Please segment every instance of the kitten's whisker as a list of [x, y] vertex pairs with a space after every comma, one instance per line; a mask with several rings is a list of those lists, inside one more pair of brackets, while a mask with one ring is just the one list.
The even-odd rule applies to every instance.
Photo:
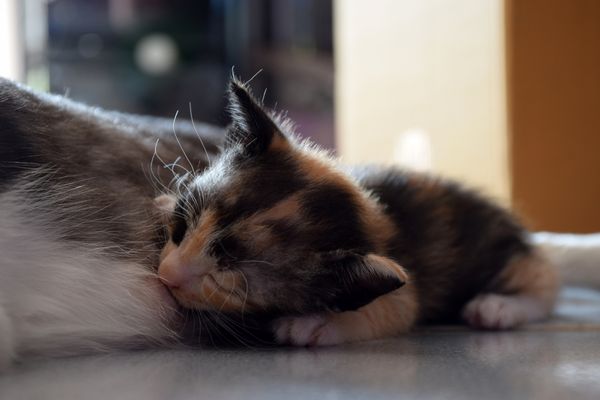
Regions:
[[[230, 291], [230, 292], [219, 308], [218, 312], [222, 312], [223, 307], [229, 302], [229, 300], [234, 293], [235, 289], [235, 285], [236, 281], [235, 275], [233, 275], [234, 277], [234, 282]], [[220, 282], [218, 284], [222, 289], [223, 287], [223, 283], [225, 278], [225, 274], [221, 274], [222, 277]]]
[[[174, 194], [174, 192], [170, 187], [166, 186], [154, 171], [153, 169], [149, 169], [149, 175], [150, 173], [149, 179], [152, 184], [154, 189], [157, 193]], [[157, 168], [159, 168], [158, 165]]]
[[[215, 284], [215, 285], [220, 286], [212, 274], [207, 274], [203, 279], [203, 280], [208, 278], [212, 279]], [[217, 291], [216, 289], [211, 292], [211, 294], [203, 301], [208, 302]]]
[[197, 129], [196, 128], [193, 116], [192, 109], [192, 104], [193, 103], [189, 102], [189, 110], [190, 118], [192, 125], [194, 131], [200, 142], [206, 156], [208, 165], [209, 165], [209, 169], [212, 165], [211, 164], [211, 160], [208, 153], [207, 149], [205, 146], [204, 142], [201, 137]]
[[173, 134], [177, 142], [179, 147], [187, 161], [191, 169], [190, 173], [191, 171], [193, 174], [194, 168], [194, 167], [186, 153], [177, 135], [175, 126], [179, 110], [177, 110], [173, 119], [172, 128]]
[[206, 324], [207, 328], [205, 331], [209, 334], [208, 335], [213, 347], [217, 347], [212, 335], [211, 331], [214, 329], [214, 323], [210, 318], [210, 314], [201, 312], [198, 315], [203, 323]]
[[242, 321], [245, 315], [245, 309], [248, 298], [249, 290], [249, 284], [247, 278], [244, 273], [241, 269], [236, 269], [236, 270], [244, 280], [244, 298], [241, 309]]
[[167, 285], [169, 285], [173, 282], [171, 282], [165, 278], [157, 274], [156, 277], [163, 283]]
[[[263, 343], [261, 344], [269, 345], [270, 343], [258, 337], [254, 334], [251, 331], [243, 322], [241, 323], [234, 319], [228, 316], [227, 314], [221, 313], [222, 318], [234, 327], [246, 334], [253, 339], [258, 343]], [[250, 348], [255, 348], [255, 346], [248, 345], [242, 338], [238, 336], [237, 340], [246, 345]]]
[[265, 88], [265, 89], [261, 98], [261, 103], [264, 104], [265, 97], [267, 93], [267, 89], [269, 88]]
[[[229, 253], [222, 243], [219, 241], [218, 243], [222, 250], [230, 257], [235, 261], [238, 258]], [[227, 237], [231, 235], [231, 233], [228, 235], [224, 237]]]
[[266, 264], [271, 266], [275, 266], [276, 265], [272, 263], [267, 261], [261, 260], [240, 260], [238, 261], [234, 261], [237, 263], [261, 263]]
[[243, 83], [244, 86], [246, 86], [261, 73], [263, 72], [263, 70], [262, 68], [258, 70], [250, 79]]
[[220, 312], [214, 314], [216, 322], [238, 342], [242, 345], [248, 348], [255, 348], [249, 344], [240, 333], [235, 330], [238, 329], [250, 334], [246, 327], [237, 323], [225, 314]]
[[[180, 175], [175, 172], [173, 166], [166, 163], [158, 153], [157, 149], [159, 141], [159, 139], [157, 139], [155, 143], [155, 146], [153, 155], [151, 161], [151, 166], [153, 165], [153, 161], [155, 158], [159, 160], [162, 164], [163, 168], [169, 170], [173, 176], [173, 179], [177, 179]], [[171, 189], [164, 186], [161, 181], [157, 177], [157, 181], [161, 182], [162, 186], [169, 191], [172, 192], [172, 190]], [[170, 187], [172, 184], [173, 180], [167, 185]], [[157, 171], [158, 175], [160, 175], [159, 171], [157, 165]], [[154, 174], [154, 168], [152, 168], [152, 172], [156, 177], [156, 174]], [[181, 167], [183, 169], [187, 172], [188, 172], [185, 168]]]

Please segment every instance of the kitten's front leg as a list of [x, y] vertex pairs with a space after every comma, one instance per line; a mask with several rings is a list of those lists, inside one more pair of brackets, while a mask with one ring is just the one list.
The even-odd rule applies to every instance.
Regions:
[[400, 289], [393, 291], [354, 311], [348, 311], [337, 313], [327, 313], [296, 317], [285, 317], [278, 320], [275, 324], [275, 335], [278, 342], [282, 344], [289, 344], [297, 346], [323, 346], [374, 339], [393, 336], [411, 329], [417, 317], [418, 306], [413, 285], [409, 283]]

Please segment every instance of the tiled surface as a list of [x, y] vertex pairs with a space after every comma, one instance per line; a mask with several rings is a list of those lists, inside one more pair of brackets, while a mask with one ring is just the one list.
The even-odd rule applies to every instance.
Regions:
[[236, 399], [396, 399], [400, 398], [429, 399], [435, 398], [454, 399], [576, 399], [581, 398], [600, 399], [600, 294], [592, 291], [569, 291], [564, 294], [555, 321], [516, 332], [490, 333], [455, 330], [435, 330], [414, 333], [397, 339], [321, 349], [235, 350], [211, 350], [142, 352], [39, 362], [21, 366], [0, 378], [0, 399]]

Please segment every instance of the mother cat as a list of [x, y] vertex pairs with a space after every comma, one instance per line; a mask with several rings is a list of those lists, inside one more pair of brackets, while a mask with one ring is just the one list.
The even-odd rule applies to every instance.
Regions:
[[[485, 328], [508, 328], [547, 316], [552, 308], [558, 285], [554, 270], [531, 246], [523, 229], [505, 211], [455, 184], [392, 169], [344, 170], [309, 144], [296, 142], [287, 123], [266, 112], [241, 83], [233, 81], [230, 88], [232, 123], [225, 134], [209, 126], [161, 120], [101, 111], [55, 96], [34, 93], [9, 81], [0, 81], [0, 344], [1, 363], [29, 354], [58, 355], [172, 343], [180, 339], [181, 320], [171, 293], [183, 307], [229, 313], [263, 315], [277, 319], [273, 326], [276, 339], [281, 343], [322, 345], [381, 337], [406, 331], [418, 322], [444, 322], [464, 318], [472, 325]], [[165, 191], [172, 179], [177, 162], [190, 171], [178, 176], [175, 193]]]
[[172, 298], [156, 276], [160, 247], [164, 244], [164, 225], [152, 200], [160, 190], [153, 186], [167, 185], [173, 176], [154, 156], [155, 150], [164, 163], [172, 163], [183, 155], [172, 129], [180, 132], [181, 142], [194, 157], [193, 162], [201, 168], [207, 165], [207, 156], [214, 155], [223, 135], [219, 130], [203, 125], [198, 126], [209, 152], [203, 150], [191, 124], [108, 112], [84, 106], [61, 97], [37, 93], [9, 81], [0, 81], [0, 365], [25, 355], [62, 355], [168, 343], [178, 338], [178, 313]]

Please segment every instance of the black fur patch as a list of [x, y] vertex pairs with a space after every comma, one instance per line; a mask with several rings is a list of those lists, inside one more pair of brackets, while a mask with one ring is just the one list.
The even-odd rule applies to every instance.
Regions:
[[353, 253], [332, 253], [324, 256], [321, 266], [321, 274], [317, 275], [311, 285], [315, 291], [313, 297], [330, 309], [336, 311], [342, 311], [355, 310], [371, 302], [375, 299], [401, 287], [406, 283], [396, 277], [382, 274], [366, 265], [364, 256]]
[[524, 230], [508, 212], [474, 192], [450, 181], [443, 181], [430, 177], [411, 174], [395, 169], [373, 169], [357, 174], [365, 188], [372, 190], [384, 205], [396, 225], [398, 233], [389, 244], [390, 255], [406, 268], [417, 285], [422, 322], [456, 322], [465, 303], [479, 293], [488, 289], [491, 282], [507, 264], [511, 258], [531, 251]]
[[217, 201], [218, 224], [220, 228], [225, 229], [234, 222], [271, 207], [308, 185], [306, 179], [298, 173], [298, 169], [293, 159], [283, 154], [270, 153], [263, 157], [243, 162], [236, 167], [242, 170], [251, 171], [247, 179], [249, 183], [243, 187], [238, 195], [240, 200], [231, 206], [225, 206], [224, 201]]
[[373, 246], [365, 234], [359, 218], [357, 206], [354, 201], [353, 195], [333, 184], [322, 184], [308, 189], [302, 196], [302, 210], [313, 227], [309, 235], [310, 244], [315, 250], [321, 252], [339, 250], [353, 250], [365, 253], [372, 250]]
[[187, 222], [185, 218], [179, 215], [176, 215], [173, 222], [171, 239], [175, 245], [179, 246], [183, 240], [188, 228]]
[[281, 135], [277, 126], [260, 104], [244, 86], [244, 85], [234, 79], [230, 82], [229, 89], [229, 108], [232, 121], [227, 133], [226, 140], [226, 146], [230, 146], [237, 143], [241, 144], [244, 150], [244, 154], [248, 156], [255, 156], [264, 153], [269, 147], [273, 139], [274, 135]]
[[219, 265], [224, 266], [228, 266], [229, 264], [239, 260], [243, 260], [247, 255], [247, 250], [243, 244], [233, 236], [227, 236], [215, 239], [209, 246], [209, 254], [210, 254], [217, 258]]

